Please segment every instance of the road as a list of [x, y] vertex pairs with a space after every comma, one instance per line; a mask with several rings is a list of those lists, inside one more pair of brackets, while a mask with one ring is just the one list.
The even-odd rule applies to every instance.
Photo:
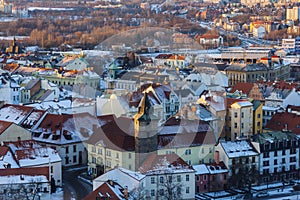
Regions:
[[91, 185], [86, 183], [79, 179], [78, 180], [78, 175], [79, 175], [87, 170], [87, 167], [78, 167], [76, 168], [72, 168], [64, 169], [63, 172], [64, 193], [64, 200], [80, 200], [82, 199], [93, 190]]

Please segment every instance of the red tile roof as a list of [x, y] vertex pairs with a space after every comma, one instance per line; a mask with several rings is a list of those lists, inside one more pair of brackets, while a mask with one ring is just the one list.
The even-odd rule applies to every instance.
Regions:
[[6, 155], [8, 151], [10, 151], [9, 147], [5, 146], [0, 146], [0, 157]]
[[248, 95], [253, 87], [254, 85], [253, 83], [249, 83], [239, 82], [235, 84], [232, 88], [231, 92], [240, 91], [242, 91], [243, 94], [247, 94]]
[[107, 147], [120, 151], [134, 151], [135, 149], [134, 128], [134, 122], [132, 118], [123, 117], [119, 117], [111, 121], [94, 131], [93, 135], [87, 140], [87, 143], [90, 144], [94, 145], [99, 142], [102, 141]]
[[18, 175], [22, 175], [35, 176], [42, 175], [46, 176], [49, 181], [49, 167], [34, 167], [32, 168], [23, 168], [5, 169], [0, 169], [0, 176], [7, 176]]
[[230, 108], [231, 105], [237, 102], [239, 102], [248, 101], [245, 99], [241, 99], [231, 98], [227, 98], [225, 99], [227, 106], [227, 108]]
[[[124, 199], [126, 198], [119, 197], [119, 195], [113, 190], [115, 189], [120, 190], [119, 188], [123, 189], [118, 184], [114, 183], [116, 185], [112, 186], [105, 182], [96, 189], [86, 196], [83, 200], [96, 200], [98, 196], [99, 199], [108, 199], [119, 200]], [[118, 192], [121, 193], [122, 191]]]
[[298, 115], [294, 113], [285, 112], [283, 113], [275, 113], [269, 122], [267, 123], [266, 128], [277, 131], [281, 131], [286, 129], [290, 131], [295, 134], [300, 135], [300, 115]]
[[[165, 160], [168, 164], [173, 166], [176, 167], [178, 166], [190, 169], [194, 169], [184, 161], [181, 157], [174, 153], [175, 154], [157, 155], [156, 153], [152, 153], [144, 162], [139, 169], [140, 172], [142, 173], [146, 173], [152, 170], [153, 170], [157, 169], [157, 165], [158, 166], [166, 163], [164, 163]], [[166, 167], [168, 167], [167, 165]]]
[[14, 123], [11, 122], [1, 121], [0, 119], [0, 135], [9, 127]]
[[200, 38], [209, 39], [217, 39], [221, 36], [213, 34], [212, 34], [204, 34], [200, 36]]

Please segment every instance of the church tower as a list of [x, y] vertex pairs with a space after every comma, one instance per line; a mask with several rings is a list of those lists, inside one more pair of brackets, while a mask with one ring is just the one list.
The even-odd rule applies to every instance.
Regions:
[[145, 92], [144, 91], [144, 95], [140, 102], [138, 109], [138, 113], [134, 116], [134, 128], [135, 132], [134, 133], [135, 140], [136, 162], [136, 169], [138, 169], [148, 156], [149, 155], [157, 150], [157, 141], [158, 123], [158, 119], [155, 119], [153, 115], [151, 115], [153, 112], [153, 108], [151, 104], [147, 93]]

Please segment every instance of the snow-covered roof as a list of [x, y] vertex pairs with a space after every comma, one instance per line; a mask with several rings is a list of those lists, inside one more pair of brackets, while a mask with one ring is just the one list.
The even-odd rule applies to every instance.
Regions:
[[15, 158], [18, 160], [20, 167], [36, 166], [48, 164], [50, 163], [61, 162], [61, 159], [58, 153], [53, 149], [49, 147], [43, 147], [34, 141], [32, 140], [24, 140], [26, 141], [9, 142], [5, 142], [6, 145], [9, 146], [12, 151], [15, 155]]
[[0, 169], [4, 169], [10, 166], [10, 168], [19, 168], [19, 166], [14, 158], [12, 153], [8, 147], [4, 146], [0, 146]]
[[201, 164], [199, 165], [193, 165], [193, 167], [195, 170], [195, 174], [198, 175], [205, 174], [209, 174], [209, 170], [207, 168], [205, 164]]
[[31, 176], [27, 175], [11, 175], [9, 176], [0, 176], [0, 183], [3, 184], [24, 184], [41, 183], [48, 183], [47, 177], [42, 175]]
[[56, 110], [60, 109], [65, 110], [63, 109], [71, 108], [72, 104], [72, 101], [70, 100], [63, 100], [61, 101], [56, 102], [54, 101], [46, 101], [39, 103], [30, 104], [31, 107], [35, 107], [36, 109], [45, 110], [52, 109]]
[[244, 140], [240, 141], [221, 141], [220, 143], [225, 152], [229, 158], [247, 157], [250, 156], [257, 156], [258, 154], [258, 153], [250, 143]]
[[129, 193], [139, 187], [139, 184], [142, 179], [146, 176], [138, 172], [136, 172], [119, 167], [114, 169], [113, 169], [100, 176], [93, 180], [93, 190], [94, 190], [104, 183], [109, 180], [115, 181], [123, 187], [127, 186], [128, 188]]
[[33, 132], [33, 139], [37, 141], [49, 143], [58, 145], [74, 143], [78, 143], [86, 140], [92, 135], [93, 131], [94, 125], [99, 126], [99, 120], [88, 113], [81, 113], [77, 114], [69, 115], [65, 114], [63, 115], [51, 114], [47, 114], [38, 126], [34, 128]]
[[0, 109], [0, 120], [12, 122], [16, 124], [18, 124], [31, 112], [33, 108], [31, 107], [22, 106], [18, 105], [14, 105], [6, 104], [5, 106]]

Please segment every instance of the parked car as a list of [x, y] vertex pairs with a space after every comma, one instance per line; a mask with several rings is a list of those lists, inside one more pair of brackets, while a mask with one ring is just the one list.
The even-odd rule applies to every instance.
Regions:
[[255, 196], [259, 198], [264, 197], [268, 197], [269, 195], [269, 193], [267, 192], [260, 192]]

